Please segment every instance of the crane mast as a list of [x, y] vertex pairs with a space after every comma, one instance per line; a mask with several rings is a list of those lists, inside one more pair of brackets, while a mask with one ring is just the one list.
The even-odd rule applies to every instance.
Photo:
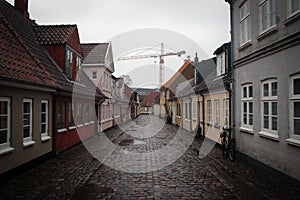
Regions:
[[152, 58], [159, 58], [160, 62], [159, 63], [159, 72], [160, 70], [159, 77], [159, 84], [160, 88], [163, 84], [164, 82], [164, 57], [167, 56], [175, 56], [173, 55], [181, 56], [181, 55], [186, 53], [185, 51], [173, 52], [167, 52], [165, 53], [164, 49], [164, 45], [165, 44], [161, 43], [160, 53], [151, 54], [139, 55], [130, 56], [124, 57], [120, 57], [116, 60], [118, 61], [129, 60], [137, 59]]

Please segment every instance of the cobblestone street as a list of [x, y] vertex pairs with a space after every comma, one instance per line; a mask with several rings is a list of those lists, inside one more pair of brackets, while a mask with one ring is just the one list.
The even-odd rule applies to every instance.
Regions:
[[[141, 116], [137, 119], [123, 126], [109, 130], [105, 134], [101, 134], [50, 160], [14, 179], [1, 185], [0, 194], [0, 199], [106, 199], [300, 199], [300, 189], [241, 160], [233, 162], [223, 158], [219, 147], [214, 147], [206, 157], [200, 158], [199, 153], [203, 141], [198, 140], [194, 141], [192, 134], [172, 125], [164, 124], [160, 119], [150, 116]], [[162, 149], [167, 149], [167, 151], [158, 151]]]

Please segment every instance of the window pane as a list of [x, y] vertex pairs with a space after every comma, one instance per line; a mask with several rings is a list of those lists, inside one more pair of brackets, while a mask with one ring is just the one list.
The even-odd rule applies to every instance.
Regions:
[[247, 114], [244, 114], [243, 117], [243, 123], [246, 124], [247, 124]]
[[246, 101], [245, 103], [244, 101], [244, 108], [243, 112], [246, 113], [248, 112], [247, 105]]
[[42, 133], [46, 133], [46, 124], [42, 124], [41, 127], [42, 131], [41, 129]]
[[7, 124], [8, 120], [7, 116], [0, 116], [0, 129], [7, 129]]
[[23, 113], [30, 113], [30, 102], [24, 102], [23, 105], [24, 106], [23, 109]]
[[264, 106], [264, 115], [269, 115], [269, 106], [268, 102], [264, 102], [263, 106], [264, 104], [263, 108]]
[[293, 80], [293, 84], [294, 92], [293, 90], [294, 95], [300, 95], [300, 78], [296, 79]]
[[274, 25], [276, 22], [276, 4], [275, 0], [270, 0], [270, 26]]
[[271, 85], [272, 89], [272, 96], [277, 96], [277, 82], [273, 82]]
[[249, 113], [253, 113], [253, 102], [249, 102]]
[[265, 30], [267, 27], [267, 8], [266, 1], [261, 7], [261, 15], [262, 23], [261, 21], [262, 25], [262, 30]]
[[249, 86], [249, 97], [253, 97], [253, 87], [251, 86]]
[[300, 119], [294, 119], [294, 134], [296, 135], [300, 135]]
[[253, 114], [249, 114], [249, 125], [251, 125], [252, 127], [253, 123]]
[[4, 131], [0, 131], [0, 144], [7, 143], [8, 142], [7, 139], [7, 130], [2, 130]]
[[8, 108], [8, 102], [4, 101], [0, 101], [0, 114], [7, 114]]
[[300, 117], [300, 102], [294, 102], [294, 117]]
[[269, 95], [269, 84], [264, 84], [263, 87], [263, 91], [264, 97], [270, 96]]
[[264, 116], [264, 124], [263, 126], [265, 129], [269, 129], [269, 117], [268, 116]]
[[46, 114], [42, 114], [41, 117], [41, 123], [45, 123], [46, 121]]
[[28, 114], [24, 115], [23, 116], [23, 124], [24, 126], [29, 125], [30, 125], [30, 115]]
[[30, 128], [31, 127], [27, 126], [23, 128], [23, 138], [27, 138], [30, 137]]
[[272, 130], [273, 130], [277, 131], [277, 117], [272, 117]]
[[42, 103], [42, 108], [41, 112], [46, 112], [47, 110], [46, 111], [47, 104], [46, 103]]
[[291, 13], [293, 13], [299, 10], [299, 0], [291, 0]]
[[243, 90], [243, 97], [246, 98], [247, 98], [247, 87], [244, 87]]
[[272, 115], [273, 115], [277, 116], [277, 102], [272, 102]]

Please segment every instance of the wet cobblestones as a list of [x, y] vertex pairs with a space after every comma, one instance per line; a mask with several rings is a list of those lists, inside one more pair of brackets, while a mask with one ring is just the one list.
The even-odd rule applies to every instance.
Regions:
[[[195, 141], [182, 156], [168, 166], [158, 170], [141, 173], [129, 173], [113, 169], [94, 158], [86, 149], [84, 145], [80, 145], [16, 178], [2, 185], [0, 191], [0, 199], [118, 199], [300, 199], [300, 189], [241, 160], [232, 162], [222, 157], [220, 149], [216, 147], [202, 159], [197, 155], [203, 141]], [[101, 156], [101, 161], [109, 163], [111, 158], [118, 159], [126, 164], [130, 158], [123, 155], [124, 152], [133, 152], [137, 153], [154, 152], [170, 144], [175, 139], [185, 147], [193, 136], [189, 133], [171, 125], [164, 125], [159, 133], [155, 133], [158, 125], [147, 127], [149, 117], [142, 116], [134, 123], [130, 123], [125, 126], [109, 130], [105, 134], [116, 146], [110, 147], [103, 142], [103, 134], [85, 142], [85, 145], [92, 144], [89, 150], [96, 152], [95, 155], [101, 154], [108, 155], [105, 157]], [[150, 169], [158, 163], [154, 163], [163, 156], [154, 154], [155, 156], [147, 157], [145, 168]], [[138, 169], [140, 163], [144, 161], [142, 156], [140, 160], [129, 161], [128, 167], [134, 167]], [[134, 137], [140, 133], [146, 136], [141, 138]], [[149, 130], [151, 137], [146, 137]]]

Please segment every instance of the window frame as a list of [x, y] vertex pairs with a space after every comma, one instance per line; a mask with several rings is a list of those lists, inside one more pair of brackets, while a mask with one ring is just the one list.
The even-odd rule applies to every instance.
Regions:
[[[276, 135], [278, 135], [278, 126], [279, 128], [278, 119], [278, 83], [277, 79], [267, 79], [269, 80], [262, 81], [261, 84], [261, 127], [261, 131], [263, 132], [270, 133]], [[268, 121], [268, 128], [265, 128], [264, 125], [264, 117], [266, 117], [266, 115], [264, 112], [264, 106], [267, 102], [268, 106], [268, 115], [267, 113]], [[272, 84], [275, 83], [277, 84], [276, 92], [277, 90], [276, 95], [275, 97], [272, 93]], [[277, 120], [276, 123], [277, 125], [276, 130], [273, 130], [272, 123], [273, 116], [274, 118], [275, 116]], [[272, 105], [274, 103], [276, 103], [277, 107], [276, 108], [277, 115], [274, 115]], [[268, 94], [266, 97], [265, 94], [264, 87], [267, 83], [268, 87]]]
[[[253, 130], [254, 120], [254, 116], [253, 112], [254, 108], [253, 95], [253, 84], [251, 83], [246, 84], [242, 85], [241, 90], [241, 127], [244, 128]], [[244, 111], [244, 107], [246, 103], [247, 110], [246, 112]], [[250, 122], [250, 117], [252, 114], [252, 125]], [[250, 95], [250, 86], [252, 89], [252, 95]], [[244, 123], [244, 119], [246, 113], [246, 123]], [[249, 111], [251, 110], [250, 108], [251, 106], [249, 105], [252, 105], [252, 113]], [[245, 90], [244, 90], [246, 87], [246, 96], [244, 95]]]
[[192, 101], [192, 118], [195, 122], [197, 119], [197, 111], [198, 107], [197, 104], [197, 100], [193, 100], [195, 101]]
[[[49, 101], [47, 100], [42, 100], [41, 103], [41, 137], [44, 138], [49, 136]], [[46, 130], [43, 134], [42, 130], [42, 126], [43, 124], [46, 125]], [[42, 108], [43, 104], [46, 104], [46, 111], [44, 112], [43, 113]], [[46, 118], [45, 117], [46, 121], [47, 122], [42, 122], [42, 115], [45, 114]]]
[[299, 7], [297, 11], [296, 9], [293, 13], [292, 10], [292, 1], [294, 0], [289, 0], [288, 3], [288, 18], [290, 18], [296, 15], [300, 14], [300, 0], [298, 0], [299, 4]]
[[[239, 22], [239, 36], [240, 36], [239, 40], [240, 46], [243, 46], [248, 43], [251, 42], [251, 10], [250, 1], [248, 0], [243, 3], [244, 4], [240, 7], [239, 14], [240, 19]], [[245, 33], [244, 31], [245, 37], [245, 41], [243, 41], [243, 34], [242, 27], [245, 22]], [[242, 15], [242, 13], [243, 9], [247, 6], [246, 12], [245, 15]], [[248, 13], [247, 11], [248, 9]]]
[[229, 122], [230, 124], [229, 119], [229, 111], [230, 113], [229, 108], [229, 99], [224, 99], [223, 101], [223, 105], [224, 119], [224, 124], [223, 122], [224, 126], [223, 124], [224, 128], [225, 126], [229, 127]]
[[223, 52], [217, 55], [217, 76], [220, 76], [226, 73], [226, 54], [224, 50]]
[[[60, 100], [58, 101], [57, 114], [57, 130], [59, 133], [67, 131], [66, 130], [66, 101], [62, 100]], [[62, 116], [61, 116], [64, 122], [64, 126], [63, 127], [59, 127], [59, 105], [60, 103], [64, 104], [64, 109], [62, 106]]]
[[[260, 21], [259, 22], [259, 26], [260, 34], [262, 34], [275, 27], [276, 27], [276, 13], [277, 15], [276, 8], [277, 8], [276, 4], [276, 0], [261, 0], [260, 4], [259, 5], [259, 17]], [[263, 29], [263, 21], [262, 23], [263, 17], [263, 6], [265, 5], [267, 10], [266, 11], [266, 27], [267, 28]], [[272, 18], [272, 16], [271, 16], [273, 13], [274, 12], [275, 16], [274, 22], [274, 24], [271, 24]], [[271, 1], [274, 1], [274, 11], [273, 11], [271, 9]]]
[[213, 122], [212, 123], [213, 118], [212, 113], [213, 112], [212, 107], [212, 101], [211, 100], [207, 100], [207, 104], [208, 114], [208, 123], [210, 126]]
[[[33, 141], [33, 100], [29, 98], [25, 98], [23, 99], [22, 114], [22, 121], [23, 121], [22, 125], [22, 129], [23, 143], [27, 143], [28, 142]], [[30, 107], [30, 111], [29, 113], [24, 113], [24, 103], [29, 103]], [[29, 116], [29, 125], [27, 125], [24, 126], [24, 115], [28, 115], [29, 114], [30, 118]], [[28, 127], [29, 127], [29, 137], [24, 137], [24, 128], [25, 126]]]
[[[92, 80], [97, 80], [98, 78], [98, 71], [92, 71], [92, 77], [91, 75]], [[95, 74], [94, 75], [94, 73], [95, 73]]]
[[215, 114], [215, 126], [218, 127], [220, 126], [220, 100], [216, 99], [218, 100], [214, 100], [215, 110], [214, 108]]
[[293, 76], [292, 76], [290, 80], [290, 103], [289, 101], [290, 107], [290, 138], [297, 140], [300, 142], [300, 135], [296, 135], [294, 132], [294, 118], [295, 120], [294, 111], [294, 102], [300, 102], [300, 94], [294, 94], [294, 80], [296, 79], [300, 79], [300, 74], [298, 74]]
[[[1, 143], [0, 146], [0, 150], [3, 149], [11, 147], [10, 139], [11, 135], [11, 99], [8, 97], [0, 97], [0, 102], [7, 102], [8, 106], [7, 107], [7, 124], [6, 124], [7, 126], [6, 131], [7, 129], [6, 139], [7, 139], [6, 143]], [[0, 114], [0, 116], [4, 115], [5, 114]], [[0, 129], [3, 130], [5, 129]]]

